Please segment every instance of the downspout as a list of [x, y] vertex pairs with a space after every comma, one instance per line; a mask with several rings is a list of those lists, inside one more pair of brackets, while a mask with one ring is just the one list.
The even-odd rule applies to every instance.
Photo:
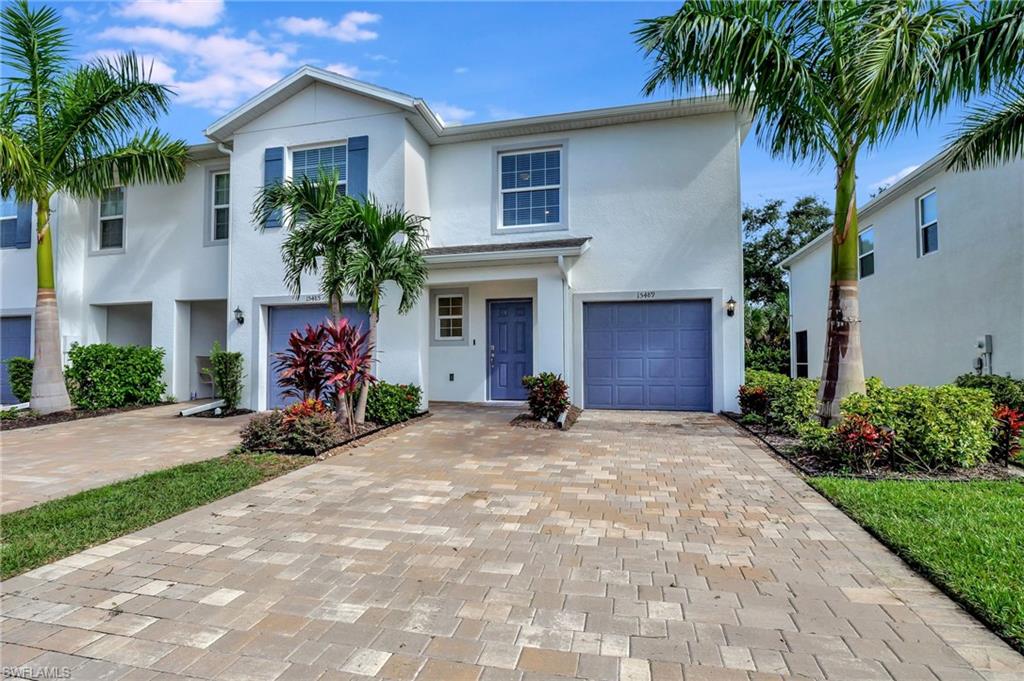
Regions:
[[[566, 299], [571, 291], [570, 278], [570, 268], [566, 263], [564, 255], [558, 255], [556, 259], [563, 283], [563, 291], [561, 303], [562, 307], [563, 339], [562, 347], [563, 363], [562, 365], [564, 370], [568, 370], [566, 344], [570, 340], [564, 337], [566, 322]], [[573, 330], [574, 325], [570, 323], [570, 336]], [[574, 367], [573, 369], [572, 379], [575, 384]]]

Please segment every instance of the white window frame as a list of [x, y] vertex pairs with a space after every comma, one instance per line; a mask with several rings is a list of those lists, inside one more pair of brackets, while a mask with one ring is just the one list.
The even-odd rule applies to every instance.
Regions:
[[[212, 243], [227, 242], [230, 237], [230, 170], [217, 170], [209, 173], [210, 183], [210, 223], [208, 239]], [[216, 204], [216, 182], [218, 176], [227, 176], [229, 185], [228, 190], [228, 203], [224, 204]], [[228, 236], [218, 238], [216, 232], [216, 217], [218, 209], [227, 209], [228, 213]]]
[[[927, 228], [934, 225], [935, 229], [936, 238], [938, 238], [940, 220], [938, 218], [937, 193], [935, 188], [917, 197], [917, 219], [918, 225], [917, 234], [917, 238], [919, 249], [919, 257], [923, 257], [938, 252], [939, 248], [938, 243], [934, 249], [926, 252], [924, 234]], [[931, 196], [936, 196], [936, 219], [928, 223], [924, 223], [924, 212], [922, 206], [924, 200]]]
[[[466, 303], [465, 295], [461, 293], [443, 293], [435, 296], [435, 340], [442, 341], [461, 341], [465, 339], [466, 330], [465, 325], [466, 311], [465, 307]], [[460, 320], [462, 333], [458, 336], [443, 336], [441, 332], [441, 320], [451, 320], [456, 319]], [[454, 299], [457, 297], [460, 301], [461, 314], [455, 315], [452, 314], [442, 315], [440, 311], [440, 304], [442, 299]]]
[[292, 146], [288, 148], [288, 176], [290, 180], [295, 180], [294, 170], [295, 166], [294, 159], [295, 152], [309, 151], [319, 149], [331, 148], [341, 146], [345, 146], [345, 177], [339, 181], [338, 185], [343, 185], [345, 188], [345, 195], [348, 196], [348, 188], [349, 180], [348, 176], [349, 164], [349, 146], [348, 139], [344, 139], [323, 143], [319, 143]]
[[[494, 166], [495, 210], [492, 234], [502, 233], [553, 231], [563, 231], [568, 229], [567, 162], [567, 140], [556, 140], [541, 144], [522, 145], [495, 147]], [[504, 157], [557, 150], [559, 154], [559, 184], [524, 188], [515, 188], [503, 189], [502, 184], [501, 162]], [[505, 194], [550, 189], [559, 189], [559, 220], [556, 222], [504, 225], [504, 198]]]
[[[96, 205], [97, 225], [95, 236], [95, 251], [99, 253], [120, 253], [125, 250], [127, 226], [126, 215], [127, 194], [125, 185], [117, 185], [106, 188], [104, 191], [119, 189], [122, 195], [122, 208], [120, 214], [114, 215], [103, 216], [102, 211], [103, 197], [101, 193]], [[102, 231], [104, 221], [121, 219], [121, 246], [102, 246]]]
[[[873, 276], [876, 270], [876, 265], [874, 257], [876, 249], [873, 231], [874, 227], [872, 225], [858, 233], [857, 247], [858, 255], [857, 261], [858, 263], [858, 279], [862, 279], [866, 276], [868, 277]], [[869, 232], [872, 233], [872, 247], [870, 251], [864, 252], [861, 251], [861, 236]], [[869, 255], [873, 256], [872, 257], [873, 268], [871, 273], [867, 275], [863, 275], [862, 270], [862, 259]]]

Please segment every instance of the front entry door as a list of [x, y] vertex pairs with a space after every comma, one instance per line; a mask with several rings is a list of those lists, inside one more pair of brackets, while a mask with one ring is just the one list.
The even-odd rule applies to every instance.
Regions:
[[489, 301], [488, 331], [489, 400], [525, 400], [528, 394], [522, 384], [522, 377], [532, 374], [532, 302], [528, 300], [509, 300]]

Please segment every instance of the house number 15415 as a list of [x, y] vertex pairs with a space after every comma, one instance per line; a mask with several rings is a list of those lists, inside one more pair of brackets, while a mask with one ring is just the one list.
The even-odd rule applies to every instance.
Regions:
[[638, 291], [636, 295], [636, 299], [651, 299], [655, 297], [655, 291]]

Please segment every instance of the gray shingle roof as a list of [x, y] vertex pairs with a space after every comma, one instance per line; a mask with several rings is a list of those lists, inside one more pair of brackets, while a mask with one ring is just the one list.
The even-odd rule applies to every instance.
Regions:
[[592, 237], [576, 237], [570, 238], [482, 244], [475, 244], [435, 247], [429, 248], [424, 251], [424, 256], [504, 252], [527, 250], [570, 248], [583, 246]]

